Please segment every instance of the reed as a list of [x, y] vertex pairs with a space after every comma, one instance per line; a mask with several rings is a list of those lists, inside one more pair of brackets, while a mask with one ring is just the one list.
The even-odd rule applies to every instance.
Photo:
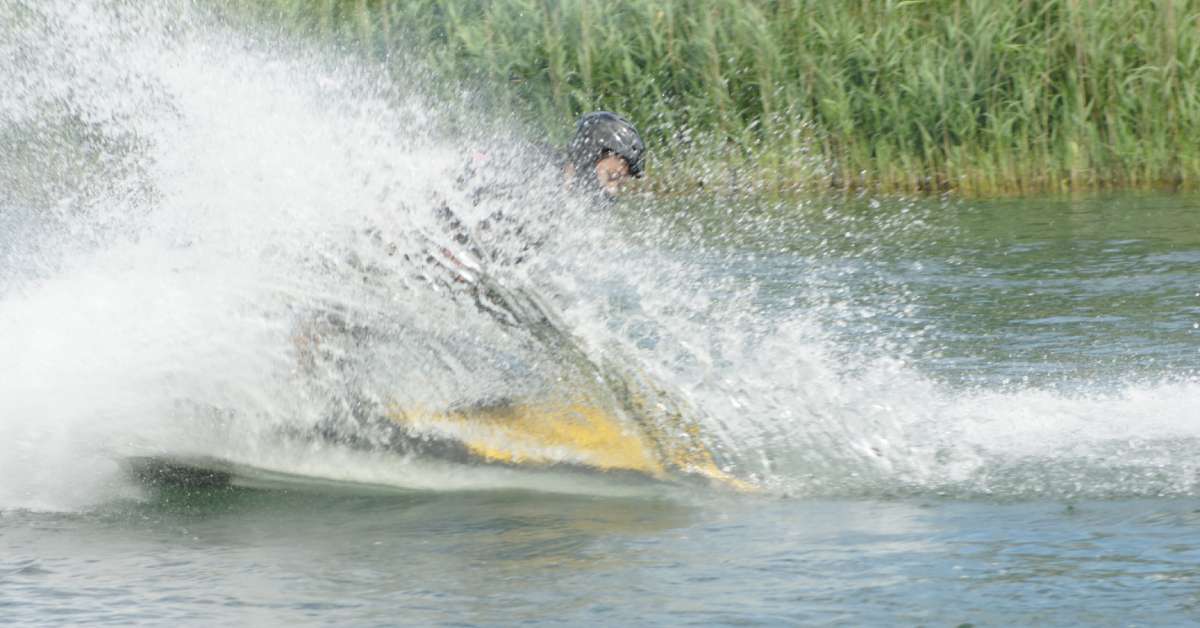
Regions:
[[832, 2], [821, 0], [337, 0], [223, 0], [229, 7], [349, 44], [378, 59], [414, 58], [447, 82], [472, 84], [562, 141], [577, 113], [600, 108], [621, 112], [637, 122], [655, 151], [651, 166], [662, 186], [751, 185], [761, 189], [834, 189], [986, 195], [1151, 186], [1195, 187], [1200, 180], [1200, 9], [1196, 0], [867, 0]]

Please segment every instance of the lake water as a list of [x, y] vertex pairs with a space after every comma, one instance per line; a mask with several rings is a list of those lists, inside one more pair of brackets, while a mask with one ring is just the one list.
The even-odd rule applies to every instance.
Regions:
[[[1196, 374], [1200, 312], [1200, 198], [1168, 195], [1125, 195], [1099, 199], [832, 206], [834, 211], [888, 224], [919, 212], [928, 226], [885, 243], [854, 244], [818, 264], [820, 271], [842, 279], [838, 308], [879, 336], [914, 339], [896, 376], [921, 386], [916, 399], [888, 384], [879, 391], [841, 381], [839, 393], [875, 395], [869, 403], [942, 422], [980, 452], [967, 472], [951, 446], [925, 460], [877, 466], [871, 478], [852, 480], [864, 471], [832, 454], [850, 447], [818, 424], [808, 446], [829, 448], [827, 470], [779, 470], [773, 490], [746, 496], [710, 489], [657, 488], [645, 495], [595, 495], [594, 479], [572, 496], [569, 480], [524, 488], [395, 490], [339, 488], [164, 490], [67, 509], [6, 508], [0, 516], [0, 586], [4, 617], [16, 623], [119, 622], [378, 624], [602, 623], [1069, 624], [1190, 624], [1198, 611], [1200, 498], [1194, 451], [1200, 420]], [[788, 287], [813, 264], [800, 239], [794, 251], [758, 256], [731, 244], [747, 263], [720, 271], [760, 280], [764, 309], [791, 307], [801, 290]], [[6, 495], [26, 476], [72, 475], [71, 462], [50, 457], [50, 467], [9, 469]], [[849, 354], [880, 347], [851, 329], [837, 339]], [[847, 421], [860, 421], [865, 410], [849, 399]], [[805, 441], [792, 434], [767, 450]], [[796, 397], [786, 401], [801, 410], [813, 402]]]
[[[16, 86], [0, 102], [0, 623], [293, 624], [494, 624], [1181, 625], [1200, 617], [1200, 465], [1200, 195], [1145, 193], [993, 201], [787, 198], [630, 199], [603, 211], [559, 193], [557, 178], [478, 165], [479, 143], [504, 156], [494, 130], [460, 128], [479, 113], [438, 105], [349, 60], [250, 43], [197, 16], [98, 1], [1, 4], [0, 84]], [[548, 399], [617, 408], [632, 431], [657, 427], [660, 439], [708, 456], [646, 472], [599, 470], [584, 441], [529, 440], [468, 424], [431, 426], [405, 451], [306, 437], [348, 425], [334, 421], [397, 409], [496, 407]], [[443, 203], [471, 222], [498, 211], [523, 219], [526, 230], [487, 242], [490, 295], [424, 261], [440, 230], [429, 209]], [[145, 455], [212, 456], [285, 474], [287, 481], [208, 487], [151, 486], [131, 476], [122, 461]], [[521, 443], [525, 464], [494, 463], [428, 439]], [[457, 181], [464, 156], [494, 177], [483, 197], [469, 195]]]

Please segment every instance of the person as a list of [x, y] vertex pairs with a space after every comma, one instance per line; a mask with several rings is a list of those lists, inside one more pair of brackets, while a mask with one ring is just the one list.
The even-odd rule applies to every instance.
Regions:
[[[575, 123], [575, 132], [563, 151], [555, 151], [519, 143], [503, 143], [493, 151], [475, 151], [454, 182], [470, 205], [481, 208], [496, 207], [479, 220], [467, 221], [443, 198], [433, 203], [436, 228], [413, 235], [421, 244], [406, 254], [376, 227], [363, 231], [362, 251], [354, 250], [347, 255], [347, 267], [367, 285], [394, 281], [405, 275], [419, 283], [429, 283], [450, 296], [468, 294], [482, 311], [507, 324], [521, 324], [529, 321], [512, 297], [502, 298], [497, 283], [486, 281], [490, 269], [519, 264], [541, 247], [549, 236], [544, 225], [517, 210], [529, 201], [530, 183], [541, 169], [560, 170], [564, 179], [562, 194], [585, 198], [593, 207], [613, 204], [631, 179], [645, 176], [646, 147], [636, 127], [625, 118], [610, 111], [595, 111], [583, 114]], [[330, 331], [366, 333], [335, 312], [327, 312], [320, 326], [311, 320], [306, 331], [297, 335], [304, 345], [313, 344]], [[387, 259], [399, 256], [411, 273], [389, 273]], [[525, 164], [519, 171], [504, 166], [511, 162]], [[301, 353], [310, 356], [312, 346]]]
[[[572, 138], [563, 151], [537, 146], [503, 145], [493, 151], [475, 151], [455, 181], [473, 207], [497, 207], [472, 224], [465, 220], [443, 200], [433, 210], [441, 227], [443, 243], [426, 260], [451, 271], [454, 281], [472, 283], [480, 264], [497, 263], [503, 265], [519, 263], [544, 242], [544, 226], [513, 208], [529, 201], [529, 183], [541, 169], [560, 169], [563, 177], [563, 194], [585, 199], [594, 207], [607, 207], [617, 200], [630, 180], [645, 177], [646, 146], [635, 126], [625, 118], [608, 111], [594, 111], [583, 115], [577, 120]], [[525, 167], [517, 172], [506, 166], [510, 163], [523, 163]]]
[[[426, 268], [434, 271], [421, 276], [457, 293], [470, 293], [478, 308], [503, 322], [518, 324], [529, 322], [511, 298], [501, 300], [495, 282], [483, 281], [492, 269], [520, 264], [543, 245], [551, 235], [547, 221], [533, 219], [519, 208], [530, 201], [530, 181], [547, 170], [560, 169], [563, 177], [562, 194], [583, 198], [591, 207], [607, 207], [616, 201], [630, 180], [645, 176], [646, 147], [635, 126], [625, 118], [608, 111], [595, 111], [582, 115], [576, 122], [574, 134], [563, 151], [511, 144], [503, 145], [494, 152], [476, 151], [455, 182], [474, 208], [494, 207], [485, 217], [472, 223], [464, 219], [443, 200], [434, 209], [442, 234], [431, 234], [425, 256]], [[526, 168], [517, 171], [506, 166], [511, 163], [524, 163]]]
[[597, 111], [582, 115], [577, 122], [574, 136], [568, 145], [564, 172], [566, 176], [568, 189], [581, 189], [585, 192], [599, 192], [605, 200], [615, 199], [630, 179], [644, 177], [645, 145], [636, 128], [626, 119], [609, 111]]
[[[361, 274], [363, 283], [407, 285], [405, 275], [451, 299], [468, 298], [478, 310], [502, 325], [522, 328], [550, 350], [581, 364], [587, 363], [553, 312], [537, 294], [496, 274], [503, 267], [521, 264], [550, 238], [546, 226], [523, 210], [532, 202], [548, 203], [552, 208], [558, 194], [581, 197], [594, 208], [614, 203], [631, 179], [644, 177], [646, 149], [639, 132], [629, 120], [607, 110], [582, 114], [565, 149], [551, 152], [520, 144], [503, 144], [494, 151], [473, 153], [455, 182], [468, 206], [453, 208], [445, 197], [434, 200], [435, 228], [413, 234], [417, 247], [400, 247], [377, 228], [365, 230], [362, 257], [354, 250], [347, 261], [352, 274]], [[331, 310], [304, 315], [293, 338], [302, 369], [330, 404], [328, 415], [317, 424], [316, 437], [358, 447], [380, 446], [398, 451], [430, 449], [429, 441], [392, 419], [374, 391], [361, 381], [358, 372], [369, 360], [372, 345], [385, 337], [354, 311]], [[436, 448], [447, 457], [463, 458], [463, 447], [448, 442]], [[563, 183], [560, 190], [551, 183], [560, 171]], [[541, 190], [534, 182], [538, 175], [546, 175]], [[472, 213], [483, 218], [472, 221], [463, 218]], [[506, 166], [515, 163], [523, 165], [518, 170]]]

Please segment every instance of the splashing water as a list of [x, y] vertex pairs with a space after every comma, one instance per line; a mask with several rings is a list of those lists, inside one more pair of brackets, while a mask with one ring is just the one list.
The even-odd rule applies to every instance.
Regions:
[[[714, 211], [697, 203], [671, 211], [636, 199], [615, 212], [601, 212], [563, 194], [555, 171], [512, 166], [533, 159], [467, 109], [434, 103], [417, 85], [396, 85], [361, 64], [308, 52], [278, 52], [222, 30], [180, 6], [140, 9], [120, 3], [13, 3], [2, 6], [0, 124], [0, 508], [76, 509], [134, 493], [116, 463], [124, 456], [163, 451], [222, 456], [315, 476], [421, 488], [524, 486], [549, 490], [607, 490], [594, 475], [519, 474], [520, 462], [603, 465], [566, 446], [557, 425], [538, 424], [539, 438], [523, 449], [511, 430], [523, 420], [509, 401], [573, 408], [615, 407], [651, 425], [656, 460], [612, 465], [640, 469], [713, 465], [714, 472], [773, 491], [810, 495], [929, 493], [998, 496], [1196, 494], [1196, 471], [1187, 453], [1200, 435], [1200, 384], [1184, 377], [1071, 392], [1030, 387], [955, 387], [918, 369], [920, 329], [874, 322], [918, 320], [921, 303], [904, 281], [888, 281], [878, 247], [844, 244], [929, 233], [929, 219], [907, 209], [864, 225], [845, 213], [789, 204], [790, 219], [733, 204]], [[402, 415], [416, 433], [469, 447], [472, 438], [509, 440], [502, 453], [473, 452], [508, 464], [499, 466], [440, 459], [418, 446], [393, 455], [283, 437], [323, 426], [344, 428], [363, 413]], [[526, 233], [489, 240], [486, 299], [426, 260], [446, 236], [435, 210], [443, 205], [473, 225], [496, 213], [520, 217]], [[479, 169], [493, 192], [476, 198], [459, 180], [464, 161], [484, 143], [492, 158]], [[470, 134], [447, 131], [450, 115], [481, 120]], [[844, 292], [847, 284], [879, 288], [865, 303]], [[595, 418], [590, 439], [612, 427]], [[496, 411], [455, 414], [463, 406]]]

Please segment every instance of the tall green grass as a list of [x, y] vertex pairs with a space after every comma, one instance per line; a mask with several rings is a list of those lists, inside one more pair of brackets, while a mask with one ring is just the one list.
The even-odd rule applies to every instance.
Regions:
[[911, 192], [949, 190], [978, 195], [1166, 185], [1192, 187], [1200, 180], [1200, 10], [1193, 0], [576, 0], [223, 0], [223, 4], [352, 45], [380, 60], [415, 57], [449, 82], [473, 82], [562, 141], [577, 113], [600, 108], [621, 112], [640, 124], [655, 155], [651, 165], [657, 179], [671, 185], [734, 181], [766, 188], [831, 188]]

